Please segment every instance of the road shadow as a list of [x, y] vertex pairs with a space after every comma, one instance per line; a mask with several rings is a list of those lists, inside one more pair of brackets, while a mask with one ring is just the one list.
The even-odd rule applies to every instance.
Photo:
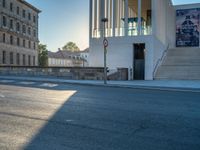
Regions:
[[[123, 136], [127, 136], [126, 133], [124, 135], [118, 131], [114, 131], [109, 129], [111, 127], [102, 127], [105, 126], [110, 126], [106, 120], [96, 119], [97, 118], [103, 114], [95, 109], [102, 109], [101, 106], [95, 106], [95, 104], [92, 104], [92, 99], [88, 101], [85, 97], [84, 91], [76, 89], [76, 93], [75, 93], [68, 99], [66, 101], [54, 114], [38, 132], [31, 140], [23, 149], [26, 150], [91, 150], [102, 149], [117, 150], [119, 146], [119, 142], [121, 143], [126, 141], [126, 137], [123, 141]], [[127, 141], [125, 145], [124, 143], [119, 149], [123, 148], [128, 150], [130, 146], [126, 144], [131, 144]], [[117, 112], [115, 110], [111, 115], [110, 113], [108, 118], [112, 120], [112, 115]], [[105, 115], [110, 110], [106, 110], [106, 113], [104, 111], [103, 115]], [[88, 102], [81, 102], [82, 99]], [[91, 98], [95, 98], [94, 94], [93, 97]]]

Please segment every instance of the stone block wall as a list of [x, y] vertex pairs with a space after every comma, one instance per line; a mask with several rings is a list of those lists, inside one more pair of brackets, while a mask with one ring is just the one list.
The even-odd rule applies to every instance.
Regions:
[[[23, 67], [25, 66], [0, 66], [0, 75], [7, 76], [23, 76], [42, 77], [57, 77], [72, 80], [103, 80], [104, 78], [104, 68], [102, 67], [43, 67], [29, 66]], [[113, 77], [115, 78], [107, 78], [110, 80], [128, 80], [128, 70], [125, 68], [119, 68], [117, 74]]]
[[4, 75], [19, 76], [25, 76], [44, 77], [57, 77], [66, 79], [79, 80], [103, 80], [104, 74], [104, 69], [102, 68], [96, 68], [94, 67], [90, 68], [72, 67], [43, 67], [45, 68], [40, 67], [28, 66], [27, 67], [21, 66], [0, 66], [0, 75]]
[[128, 68], [117, 68], [117, 71], [109, 75], [108, 76], [108, 80], [128, 80]]

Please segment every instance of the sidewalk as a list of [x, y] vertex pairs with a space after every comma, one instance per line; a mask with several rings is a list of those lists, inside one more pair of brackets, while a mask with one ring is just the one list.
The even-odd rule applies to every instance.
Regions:
[[200, 92], [200, 80], [163, 80], [143, 81], [108, 81], [106, 86], [103, 81], [91, 80], [69, 80], [57, 78], [53, 78], [35, 77], [26, 77], [6, 76], [0, 76], [0, 79], [3, 80], [17, 80], [28, 81], [43, 82], [47, 82], [65, 84], [76, 84], [81, 85], [100, 86], [115, 87], [119, 87], [139, 89], [155, 89], [160, 90], [179, 91], [189, 91]]

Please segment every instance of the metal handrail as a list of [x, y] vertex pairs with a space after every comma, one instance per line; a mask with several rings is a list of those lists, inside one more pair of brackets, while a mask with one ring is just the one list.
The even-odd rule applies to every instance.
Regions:
[[157, 70], [160, 65], [160, 64], [163, 60], [164, 59], [169, 48], [169, 43], [166, 49], [165, 49], [163, 53], [161, 58], [158, 59], [155, 67], [153, 73], [153, 79]]

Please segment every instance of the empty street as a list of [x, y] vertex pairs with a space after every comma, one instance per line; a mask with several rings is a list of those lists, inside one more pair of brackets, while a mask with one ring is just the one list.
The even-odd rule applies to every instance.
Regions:
[[196, 92], [174, 92], [154, 90], [142, 90], [123, 88], [118, 88], [90, 86], [86, 86], [38, 82], [34, 82], [7, 80], [0, 80], [0, 149], [3, 150], [93, 150], [200, 150], [200, 93]]

